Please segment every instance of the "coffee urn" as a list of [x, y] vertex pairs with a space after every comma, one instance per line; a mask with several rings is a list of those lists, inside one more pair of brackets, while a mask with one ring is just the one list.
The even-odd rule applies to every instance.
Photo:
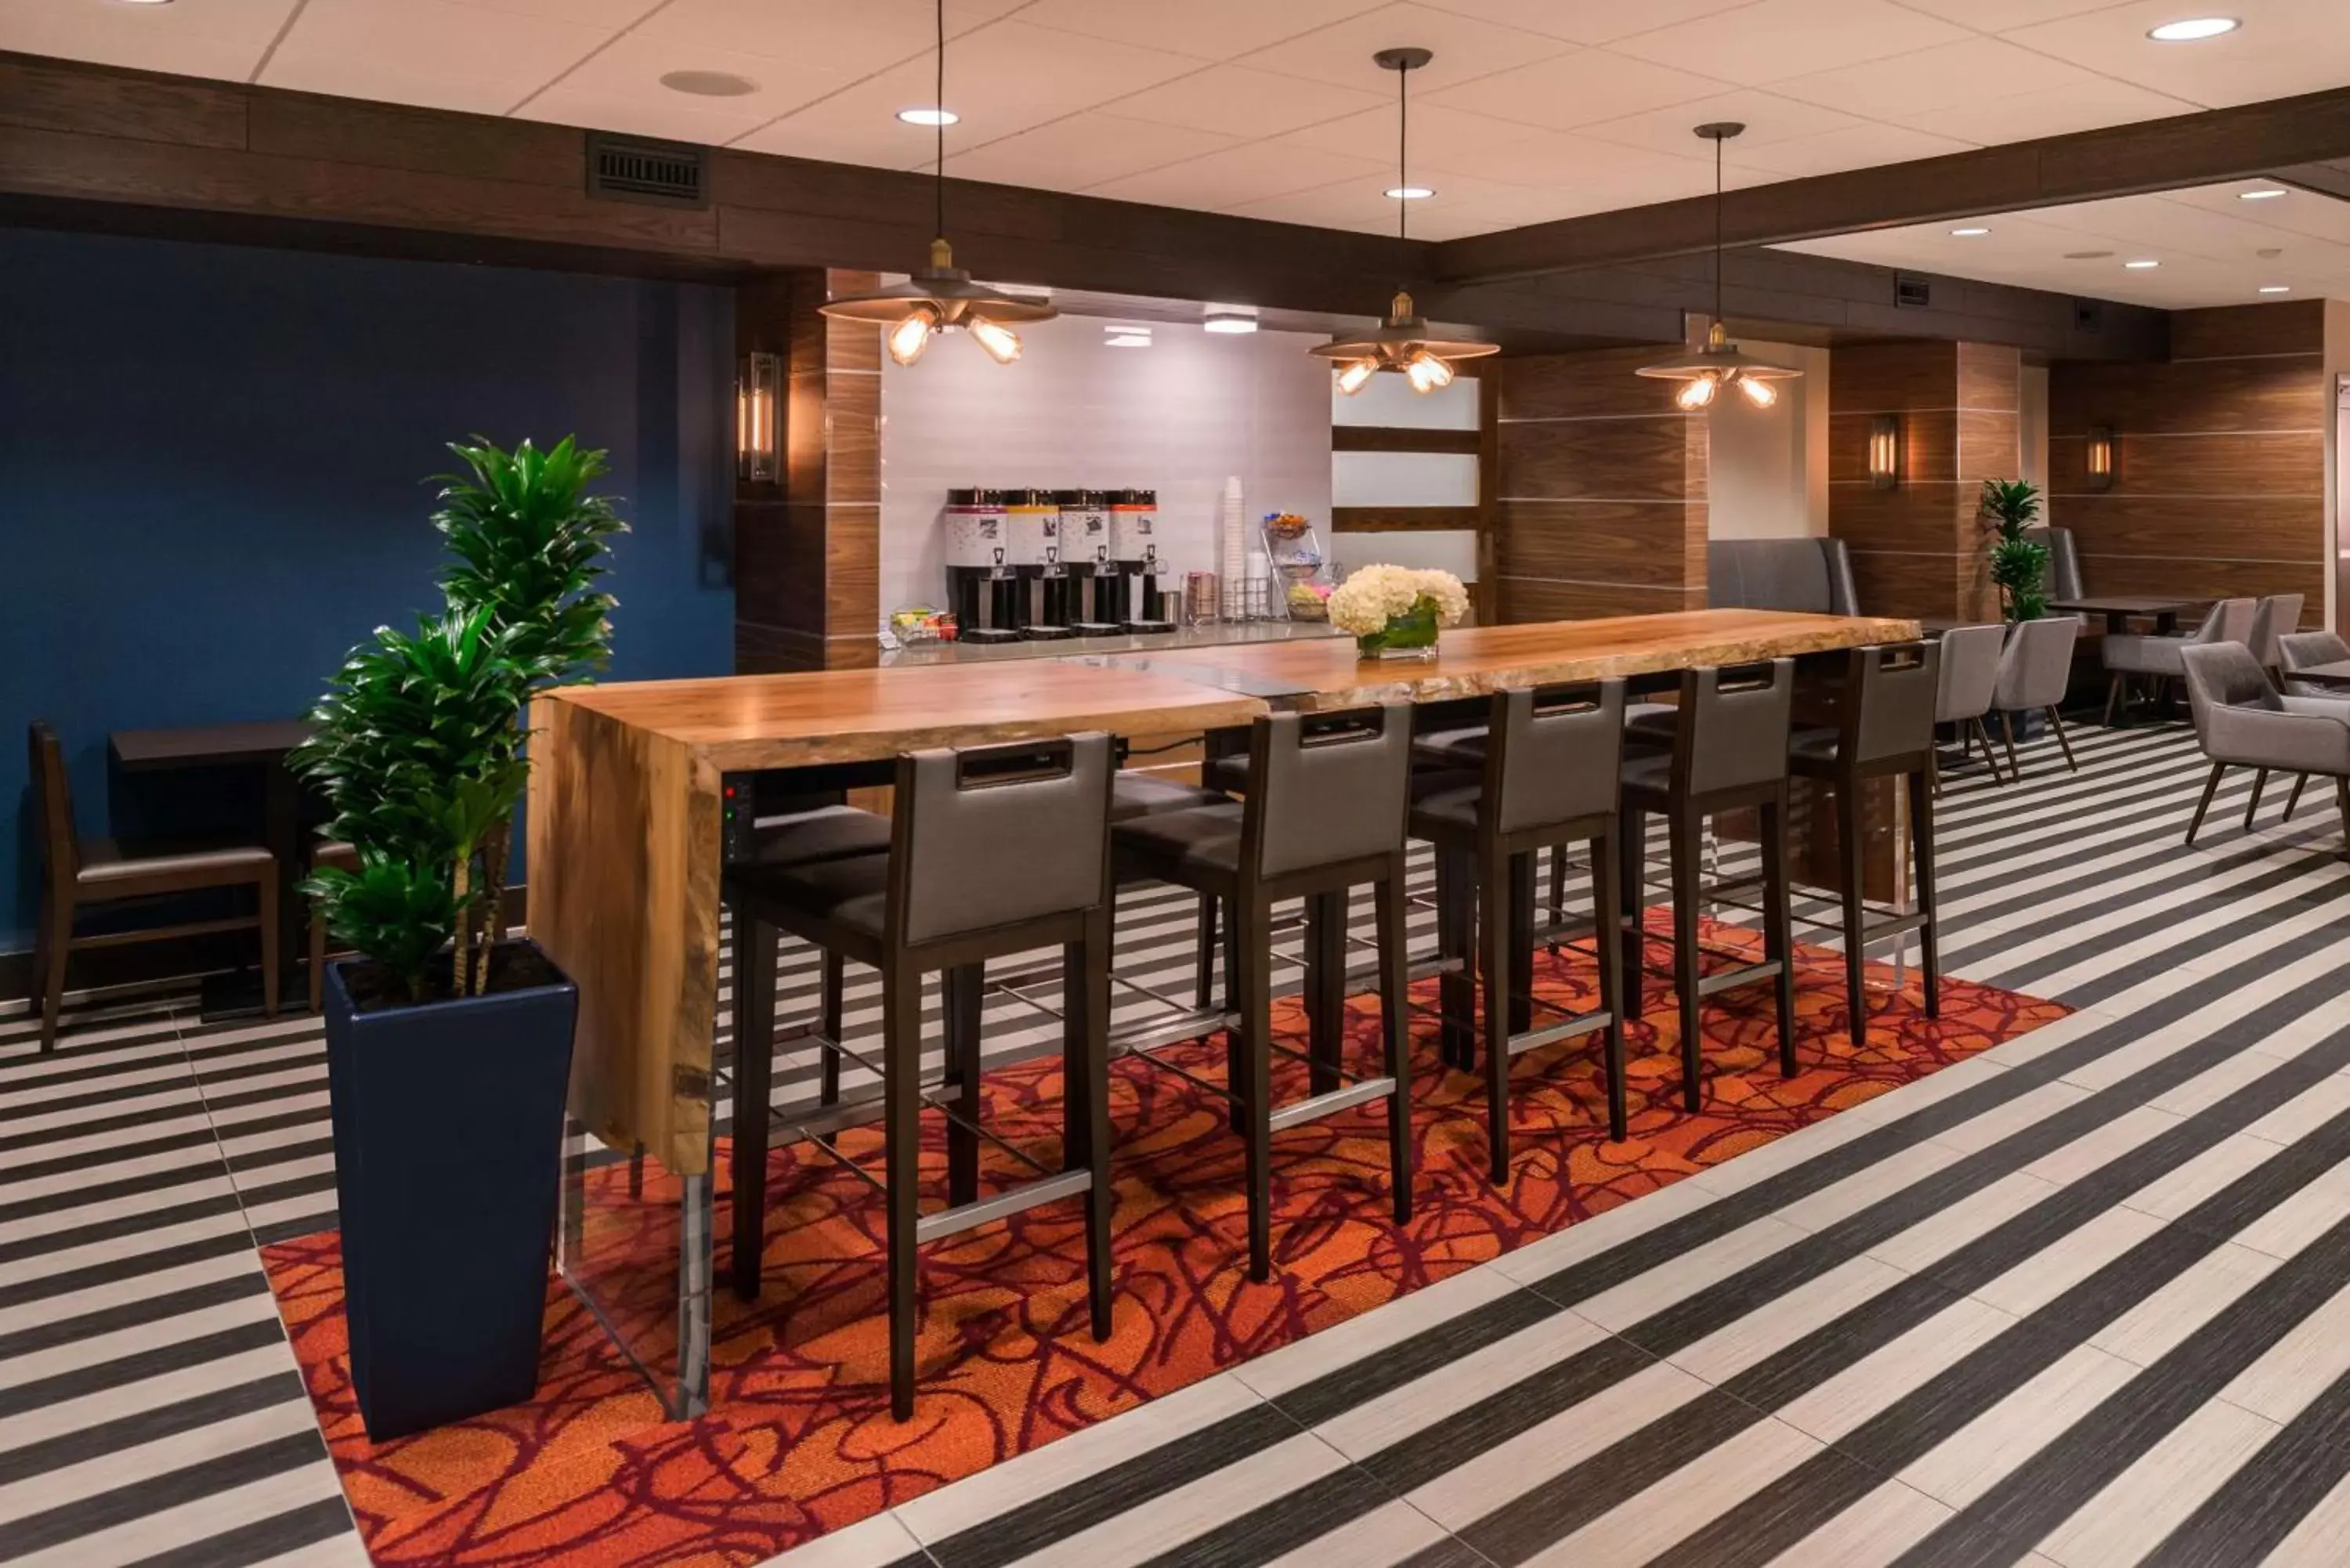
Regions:
[[1116, 635], [1122, 630], [1119, 595], [1123, 579], [1111, 549], [1109, 516], [1103, 493], [1087, 490], [1066, 490], [1058, 493], [1062, 558], [1070, 576], [1070, 628], [1080, 637]]
[[946, 568], [950, 602], [957, 622], [959, 639], [964, 642], [994, 643], [1019, 639], [1021, 578], [1010, 557], [1005, 506], [999, 492], [975, 489], [951, 489], [943, 516], [946, 537]]
[[1071, 584], [1060, 551], [1060, 509], [1055, 493], [1039, 489], [1016, 489], [1003, 493], [1010, 561], [1019, 575], [1019, 627], [1024, 639], [1041, 640], [1072, 637], [1068, 599]]
[[1139, 633], [1172, 631], [1173, 623], [1160, 616], [1160, 597], [1169, 573], [1168, 565], [1160, 556], [1156, 536], [1156, 499], [1155, 491], [1130, 489], [1110, 493], [1108, 503], [1112, 556], [1120, 574], [1120, 618], [1124, 630]]

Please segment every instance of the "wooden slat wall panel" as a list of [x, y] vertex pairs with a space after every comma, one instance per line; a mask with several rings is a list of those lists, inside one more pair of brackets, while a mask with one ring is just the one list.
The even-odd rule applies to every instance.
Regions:
[[1556, 619], [1703, 607], [1705, 586], [1707, 422], [1673, 406], [1674, 383], [1637, 377], [1637, 367], [1673, 349], [1660, 347], [1503, 359], [1499, 364], [1493, 465], [1495, 569], [1501, 580], [1497, 610], [1502, 621]]
[[[2186, 599], [2299, 591], [2306, 597], [2303, 625], [2322, 625], [2325, 573], [2324, 430], [2330, 412], [2324, 371], [2323, 301], [2288, 302], [2173, 313], [2173, 361], [2119, 375], [2113, 367], [2059, 362], [2050, 369], [2050, 519], [2074, 531], [2086, 586], [2091, 592], [2172, 594]], [[2115, 431], [2115, 481], [2106, 491], [2085, 485], [2085, 431], [2099, 425]]]
[[[1987, 537], [1979, 519], [1979, 486], [1985, 478], [2013, 478], [2021, 472], [2021, 354], [2012, 348], [1970, 342], [1898, 342], [1838, 348], [1833, 357], [1830, 382], [1830, 530], [1850, 551], [1862, 608], [1871, 613], [1973, 618], [1995, 611], [1984, 556]], [[1866, 455], [1871, 422], [1887, 412], [1901, 420], [1903, 454], [1902, 481], [1893, 489], [1877, 490], [1867, 478]]]

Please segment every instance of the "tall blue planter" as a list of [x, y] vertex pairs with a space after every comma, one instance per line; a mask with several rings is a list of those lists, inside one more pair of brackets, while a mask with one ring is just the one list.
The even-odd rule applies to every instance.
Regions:
[[524, 1401], [535, 1393], [556, 1199], [561, 1133], [577, 1006], [576, 985], [549, 966], [555, 983], [417, 1006], [357, 1012], [345, 982], [349, 961], [329, 966], [325, 985], [325, 1020], [352, 1380], [369, 1437], [380, 1441]]

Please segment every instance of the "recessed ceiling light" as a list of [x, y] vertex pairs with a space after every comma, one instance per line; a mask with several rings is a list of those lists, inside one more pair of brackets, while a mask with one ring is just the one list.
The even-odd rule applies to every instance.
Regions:
[[1397, 200], [1419, 200], [1432, 197], [1435, 193], [1434, 188], [1414, 185], [1400, 185], [1387, 189], [1384, 193], [1388, 198]]
[[2156, 259], [2133, 259], [2124, 263], [2125, 268], [2132, 270], [2146, 270], [2158, 267], [2161, 264]]
[[1950, 234], [1957, 237], [1975, 237], [1986, 235], [1991, 232], [1987, 226], [1969, 226], [1951, 229]]
[[2275, 285], [2259, 286], [2257, 293], [2267, 295], [2275, 295], [2290, 292], [2290, 286]]
[[2277, 198], [2285, 195], [2288, 192], [2280, 188], [2262, 188], [2238, 192], [2238, 200], [2255, 201]]
[[1258, 328], [1257, 314], [1253, 307], [1239, 307], [1211, 305], [1204, 307], [1203, 328], [1210, 333], [1236, 335], [1254, 333]]
[[959, 116], [950, 109], [933, 107], [917, 107], [898, 110], [896, 118], [908, 124], [930, 128], [953, 125], [959, 122]]
[[679, 92], [696, 96], [726, 97], [744, 96], [757, 91], [757, 84], [745, 78], [730, 73], [698, 70], [679, 70], [667, 73], [659, 78], [662, 86]]
[[2166, 42], [2198, 41], [2221, 36], [2238, 29], [2241, 25], [2240, 19], [2225, 16], [2209, 16], [2185, 19], [2158, 26], [2149, 30], [2147, 36], [2153, 40]]
[[1103, 327], [1105, 347], [1119, 348], [1146, 348], [1152, 346], [1151, 328], [1148, 326], [1126, 324], [1107, 324]]

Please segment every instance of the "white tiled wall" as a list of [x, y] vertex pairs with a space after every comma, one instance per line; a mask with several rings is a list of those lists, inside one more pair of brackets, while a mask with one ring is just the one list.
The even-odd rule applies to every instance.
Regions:
[[937, 512], [951, 487], [1151, 488], [1159, 493], [1161, 548], [1177, 570], [1217, 569], [1215, 530], [1224, 478], [1241, 476], [1247, 519], [1275, 510], [1301, 513], [1326, 530], [1331, 494], [1330, 399], [1327, 366], [1305, 352], [1320, 338], [1293, 332], [1220, 336], [1186, 324], [1150, 323], [1151, 348], [1107, 348], [1102, 317], [1066, 317], [1022, 328], [1023, 359], [1002, 368], [961, 338], [940, 339], [913, 368], [883, 365], [880, 608], [942, 601], [944, 593]]

